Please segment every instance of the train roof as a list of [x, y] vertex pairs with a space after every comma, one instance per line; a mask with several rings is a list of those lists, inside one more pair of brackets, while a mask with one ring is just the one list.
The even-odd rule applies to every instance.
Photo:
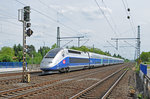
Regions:
[[[54, 50], [58, 51], [62, 50], [66, 50], [70, 53], [78, 54], [85, 53], [87, 53], [82, 51], [72, 49], [62, 48], [54, 48], [56, 49], [51, 49]], [[95, 57], [93, 56], [97, 57], [108, 58], [120, 60], [124, 60], [122, 59], [110, 56], [108, 56], [104, 55], [91, 52], [86, 52], [89, 53], [91, 56]]]

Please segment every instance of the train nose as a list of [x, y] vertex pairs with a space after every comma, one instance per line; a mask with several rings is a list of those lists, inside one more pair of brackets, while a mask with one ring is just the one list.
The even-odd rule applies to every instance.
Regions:
[[46, 68], [50, 67], [50, 66], [52, 62], [41, 62], [40, 67], [42, 68]]
[[40, 68], [47, 68], [51, 67], [52, 61], [52, 59], [47, 60], [49, 59], [46, 59], [42, 60], [42, 61], [40, 65]]

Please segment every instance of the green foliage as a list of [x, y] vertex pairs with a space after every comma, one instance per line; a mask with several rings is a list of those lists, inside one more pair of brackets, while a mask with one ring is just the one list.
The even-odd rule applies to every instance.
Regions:
[[23, 48], [20, 44], [16, 45], [16, 43], [13, 47], [14, 53], [15, 51], [15, 55], [16, 57], [19, 53], [19, 52], [23, 50]]
[[[16, 45], [16, 44], [12, 47], [14, 48], [7, 47], [3, 47], [0, 51], [0, 62], [13, 62], [13, 61], [17, 62], [19, 62], [17, 61], [22, 62], [23, 56], [23, 48], [20, 44]], [[26, 60], [28, 64], [40, 64], [41, 61], [46, 54], [46, 53], [52, 49], [56, 48], [58, 46], [55, 44], [53, 45], [52, 46], [50, 50], [50, 48], [45, 46], [39, 48], [41, 49], [38, 49], [38, 52], [36, 52], [35, 47], [33, 45], [29, 45], [27, 48]], [[104, 52], [101, 50], [97, 48], [86, 47], [87, 46], [76, 47], [72, 46], [71, 49], [82, 51], [87, 52], [87, 51], [96, 53], [110, 56], [112, 55], [108, 52]], [[120, 57], [118, 58], [122, 57], [120, 55], [116, 55], [116, 57]]]
[[99, 54], [111, 56], [112, 55], [108, 52], [104, 52], [97, 48], [94, 48], [94, 49], [90, 47], [83, 46], [79, 47], [75, 47], [73, 46], [69, 49], [72, 49], [81, 51], [88, 52], [86, 51], [93, 52]]
[[35, 51], [36, 53], [35, 47], [33, 45], [29, 45], [27, 48], [27, 53], [31, 58], [34, 53]]
[[[23, 48], [20, 44], [16, 45], [16, 44], [12, 47], [14, 48], [6, 47], [1, 48], [0, 53], [0, 62], [22, 62], [23, 58]], [[41, 61], [44, 56], [50, 49], [49, 47], [39, 47], [41, 48], [37, 51], [39, 52], [36, 52], [35, 47], [33, 45], [29, 45], [27, 48], [26, 60], [28, 64], [33, 64], [31, 63], [36, 64], [40, 64]], [[53, 47], [55, 47], [54, 45]]]
[[0, 62], [9, 62], [13, 61], [11, 56], [7, 55], [3, 55], [1, 56], [0, 57]]
[[127, 63], [129, 60], [124, 58], [120, 55], [118, 54], [119, 55], [114, 54], [113, 57], [124, 59]]
[[142, 93], [138, 94], [138, 99], [142, 99], [142, 94], [140, 94]]
[[38, 49], [38, 54], [39, 52], [42, 56], [43, 58], [45, 56], [48, 51], [50, 51], [50, 48], [48, 47], [40, 47], [39, 51]]
[[[100, 49], [96, 48], [92, 49], [94, 48], [84, 46], [78, 47], [73, 46], [69, 49], [72, 49], [81, 51], [88, 52], [86, 51], [93, 52], [99, 54], [110, 56], [112, 55], [108, 52], [104, 52]], [[129, 62], [129, 60], [124, 58], [118, 54], [119, 55], [114, 54], [113, 57], [120, 58], [125, 60], [125, 62]]]
[[136, 70], [136, 73], [139, 73], [140, 71], [140, 64], [139, 66], [136, 62], [135, 66]]
[[13, 61], [14, 51], [12, 48], [8, 47], [3, 47], [0, 51], [0, 62], [9, 62]]
[[57, 44], [55, 43], [56, 44], [52, 45], [51, 49], [57, 48]]
[[143, 63], [144, 62], [150, 62], [150, 52], [142, 52], [140, 56], [140, 57]]

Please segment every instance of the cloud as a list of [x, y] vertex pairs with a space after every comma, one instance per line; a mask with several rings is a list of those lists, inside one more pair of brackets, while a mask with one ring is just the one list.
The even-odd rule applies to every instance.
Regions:
[[81, 32], [79, 33], [84, 33], [80, 36], [89, 37], [87, 38], [91, 37], [91, 34], [95, 33], [95, 31], [90, 29], [83, 29], [79, 31]]
[[39, 31], [35, 33], [32, 35], [36, 38], [40, 38], [44, 36], [44, 33]]
[[[99, 19], [103, 18], [103, 16], [101, 12], [100, 12], [98, 7], [91, 6], [89, 7], [83, 8], [82, 10], [82, 14], [86, 16], [87, 18], [92, 19]], [[108, 13], [112, 13], [111, 9], [107, 8], [101, 7], [102, 11], [104, 12], [107, 17]]]
[[[64, 6], [50, 5], [52, 8], [57, 9], [60, 14], [70, 14], [68, 15], [80, 14], [85, 17], [89, 19], [99, 19], [103, 18], [103, 16], [101, 12], [100, 12], [98, 7], [97, 6], [95, 7], [96, 6], [82, 7], [68, 6]], [[105, 14], [107, 16], [112, 13], [112, 10], [110, 8], [100, 7]]]
[[79, 31], [82, 33], [93, 33], [94, 31], [95, 30], [87, 29], [83, 29]]

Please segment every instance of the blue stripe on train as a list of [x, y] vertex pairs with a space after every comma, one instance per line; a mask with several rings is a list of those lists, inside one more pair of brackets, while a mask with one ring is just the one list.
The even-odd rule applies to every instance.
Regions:
[[[41, 70], [46, 71], [54, 70], [58, 70], [62, 68], [64, 68], [70, 66], [78, 66], [85, 65], [89, 65], [89, 63], [69, 63], [69, 58], [77, 58], [75, 57], [67, 57], [65, 58], [60, 62], [56, 65], [50, 68], [41, 68]], [[91, 58], [90, 57], [90, 62], [89, 60], [90, 64], [94, 65], [92, 64], [107, 64], [110, 63], [108, 64], [114, 63], [118, 63], [119, 61], [118, 62], [115, 60], [102, 59], [98, 59]], [[81, 58], [84, 59], [89, 59], [89, 58]]]

